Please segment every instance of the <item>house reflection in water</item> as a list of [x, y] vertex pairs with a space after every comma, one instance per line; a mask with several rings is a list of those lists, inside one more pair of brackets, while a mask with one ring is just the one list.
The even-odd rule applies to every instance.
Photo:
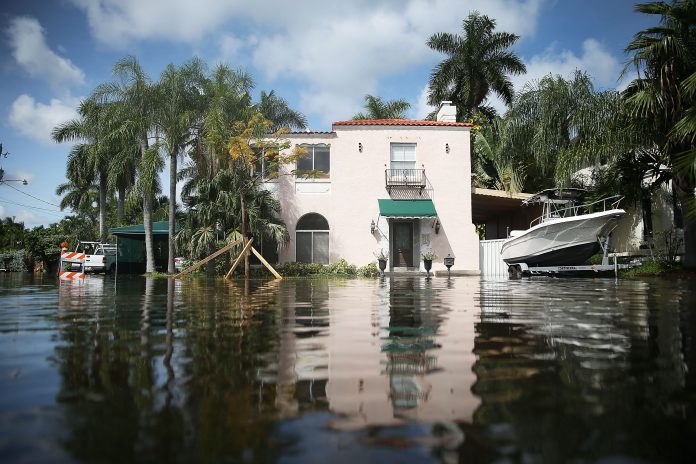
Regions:
[[476, 379], [472, 371], [474, 335], [474, 296], [476, 288], [465, 279], [450, 283], [464, 288], [446, 294], [457, 294], [456, 301], [447, 301], [431, 282], [421, 278], [385, 279], [372, 286], [360, 282], [320, 280], [284, 282], [289, 288], [283, 292], [283, 324], [275, 372], [260, 373], [270, 382], [275, 381], [277, 386], [276, 406], [282, 417], [290, 417], [304, 410], [328, 410], [337, 415], [331, 426], [342, 429], [349, 429], [373, 425], [397, 424], [413, 420], [438, 422], [461, 421], [469, 422], [480, 401], [470, 392]]

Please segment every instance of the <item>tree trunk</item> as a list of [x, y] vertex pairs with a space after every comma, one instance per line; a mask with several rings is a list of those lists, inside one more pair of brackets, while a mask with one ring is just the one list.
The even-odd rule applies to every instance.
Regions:
[[125, 202], [125, 195], [126, 195], [124, 186], [118, 186], [117, 203], [117, 215], [118, 221], [122, 224], [125, 218], [125, 210], [124, 206]]
[[[247, 241], [246, 218], [245, 205], [243, 192], [240, 193], [241, 217], [241, 232], [243, 239], [243, 244], [246, 245]], [[250, 269], [249, 266], [249, 256], [248, 252], [245, 252], [244, 257], [244, 271], [245, 279], [249, 278]]]
[[145, 236], [145, 245], [146, 273], [150, 273], [155, 272], [155, 266], [153, 248], [152, 218], [153, 212], [153, 203], [151, 194], [143, 193], [143, 216]]
[[106, 230], [107, 188], [107, 174], [102, 172], [99, 175], [99, 238], [102, 242], [106, 240], [107, 230]]
[[[145, 247], [146, 273], [150, 273], [155, 272], [154, 252], [152, 226], [153, 204], [153, 196], [152, 191], [145, 191], [143, 194], [143, 217], [145, 237]], [[148, 147], [147, 138], [145, 135], [141, 144], [141, 156], [144, 156]]]
[[168, 238], [168, 256], [167, 273], [171, 274], [175, 274], [175, 266], [174, 262], [175, 256], [175, 229], [176, 185], [177, 161], [177, 157], [176, 153], [170, 153], [170, 175], [169, 198]]

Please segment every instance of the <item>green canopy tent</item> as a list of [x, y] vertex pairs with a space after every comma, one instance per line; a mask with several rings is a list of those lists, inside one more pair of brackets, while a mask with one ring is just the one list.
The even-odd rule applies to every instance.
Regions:
[[[116, 236], [118, 248], [117, 263], [119, 273], [130, 273], [141, 274], [145, 272], [145, 230], [143, 224], [109, 228], [109, 233]], [[155, 261], [155, 267], [157, 271], [165, 272], [167, 267], [168, 249], [168, 221], [158, 221], [153, 223], [153, 250]], [[177, 223], [177, 231], [181, 228]]]

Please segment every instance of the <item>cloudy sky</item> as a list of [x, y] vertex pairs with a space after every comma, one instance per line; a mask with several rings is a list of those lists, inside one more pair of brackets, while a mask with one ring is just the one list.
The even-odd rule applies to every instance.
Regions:
[[54, 126], [74, 116], [77, 103], [99, 83], [110, 80], [113, 63], [127, 55], [135, 55], [154, 80], [168, 63], [180, 64], [197, 55], [212, 66], [220, 61], [253, 74], [256, 92], [273, 90], [306, 115], [313, 130], [329, 130], [332, 121], [348, 119], [360, 110], [365, 93], [388, 99], [403, 98], [412, 103], [411, 118], [423, 118], [429, 111], [425, 104], [426, 86], [431, 69], [443, 57], [425, 46], [426, 39], [435, 32], [461, 33], [461, 21], [474, 9], [496, 20], [498, 29], [520, 35], [515, 51], [527, 65], [528, 74], [513, 78], [516, 88], [549, 73], [569, 75], [577, 68], [589, 72], [598, 88], [622, 88], [618, 78], [626, 59], [623, 49], [635, 32], [652, 24], [652, 19], [633, 12], [634, 0], [375, 0], [325, 1], [311, 0], [70, 0], [20, 1], [2, 0], [0, 14], [0, 125], [0, 141], [8, 155], [0, 160], [6, 179], [27, 179], [27, 187], [15, 182], [0, 186], [0, 217], [12, 216], [30, 226], [58, 221], [68, 211], [59, 212], [55, 187], [65, 180], [65, 161], [70, 145], [52, 143], [49, 133]]

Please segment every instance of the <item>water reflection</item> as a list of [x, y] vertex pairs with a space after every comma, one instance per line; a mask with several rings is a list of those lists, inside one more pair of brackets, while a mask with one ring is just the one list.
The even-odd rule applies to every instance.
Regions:
[[551, 288], [549, 281], [505, 282], [483, 282], [481, 292], [481, 320], [476, 326], [475, 352], [478, 358], [474, 366], [477, 376], [473, 390], [483, 401], [475, 415], [474, 424], [488, 426], [478, 445], [506, 451], [505, 455], [523, 460], [561, 462], [571, 458], [593, 460], [608, 456], [618, 459], [644, 459], [663, 462], [682, 462], [695, 455], [692, 443], [694, 403], [694, 389], [693, 366], [694, 294], [687, 281], [675, 286], [658, 282], [554, 280]]
[[65, 285], [44, 277], [0, 276], [0, 458], [4, 461], [171, 461], [296, 462], [362, 459], [390, 462], [541, 461], [553, 462], [628, 459], [683, 462], [696, 455], [694, 409], [696, 405], [696, 341], [695, 293], [690, 282], [631, 282], [607, 280], [568, 280], [480, 281], [474, 278], [431, 279], [235, 281], [211, 280], [174, 281], [137, 278], [90, 278], [85, 285]]

